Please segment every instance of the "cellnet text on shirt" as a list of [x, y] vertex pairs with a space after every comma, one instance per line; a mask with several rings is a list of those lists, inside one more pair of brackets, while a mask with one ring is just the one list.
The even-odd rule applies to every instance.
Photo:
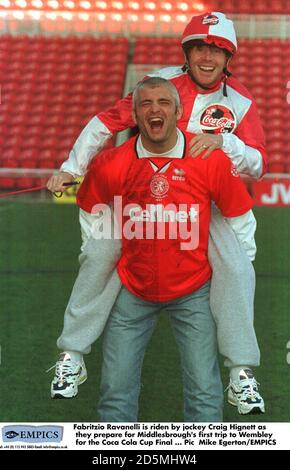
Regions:
[[128, 240], [137, 239], [142, 239], [146, 240], [159, 239], [180, 240], [180, 249], [185, 250], [192, 250], [198, 247], [199, 241], [199, 204], [194, 204], [184, 203], [176, 204], [172, 203], [165, 205], [162, 202], [154, 204], [150, 203], [143, 206], [134, 202], [123, 206], [122, 201], [122, 196], [115, 196], [112, 205], [102, 204], [95, 204], [91, 213], [98, 216], [93, 225], [92, 234], [95, 239], [120, 239], [124, 238]]

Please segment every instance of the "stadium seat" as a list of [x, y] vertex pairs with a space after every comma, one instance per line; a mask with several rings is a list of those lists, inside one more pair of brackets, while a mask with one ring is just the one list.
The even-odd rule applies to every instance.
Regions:
[[5, 136], [5, 140], [8, 137], [12, 138], [13, 137], [18, 137], [23, 138], [23, 135], [24, 137], [26, 133], [26, 129], [24, 125], [23, 124], [17, 125], [13, 125], [13, 123], [8, 127], [4, 127], [4, 125], [1, 133], [1, 126], [0, 129], [0, 136]]
[[34, 148], [30, 148], [26, 149], [20, 149], [20, 150], [17, 156], [17, 160], [18, 162], [30, 160], [36, 162], [36, 161], [38, 157], [38, 149]]
[[97, 97], [92, 101], [91, 99], [88, 103], [85, 104], [84, 109], [82, 115], [84, 115], [84, 114], [93, 116], [97, 114], [99, 111], [97, 110], [101, 110], [102, 106], [102, 104], [101, 100]]
[[45, 128], [45, 132], [42, 131], [41, 134], [43, 134], [44, 139], [47, 138], [57, 137], [60, 133], [60, 127], [58, 126], [46, 126]]
[[65, 116], [72, 115], [76, 116], [80, 116], [83, 110], [82, 109], [79, 105], [70, 103], [67, 103], [67, 105], [62, 111]]
[[9, 129], [6, 122], [2, 123], [0, 123], [0, 136], [4, 136], [8, 133], [8, 129]]
[[[37, 116], [42, 115], [42, 119], [43, 119], [46, 112], [48, 112], [48, 106], [47, 102], [42, 102], [44, 103], [31, 103], [30, 110], [30, 116], [29, 118], [31, 122], [35, 122], [34, 120], [34, 116]], [[35, 118], [36, 120], [38, 119], [36, 118]], [[27, 116], [26, 119], [27, 121]]]
[[57, 126], [58, 127], [62, 125], [63, 123], [63, 118], [61, 114], [48, 114], [44, 117], [43, 124], [44, 128], [43, 131], [44, 135], [46, 132], [46, 128]]
[[4, 167], [15, 168], [17, 165], [17, 161], [20, 150], [19, 147], [13, 147], [11, 148], [7, 147], [1, 149], [1, 159], [3, 166]]
[[271, 124], [270, 123], [271, 131], [271, 140], [275, 142], [278, 141], [280, 142], [281, 141], [283, 142], [285, 134], [283, 127], [278, 128], [276, 127], [272, 128]]
[[48, 115], [52, 116], [53, 115], [63, 115], [69, 104], [67, 102], [66, 104], [64, 100], [61, 100], [61, 102], [57, 102], [52, 96], [51, 102], [46, 104], [45, 109]]
[[260, 85], [257, 85], [252, 88], [252, 93], [255, 99], [257, 100], [258, 97], [262, 98], [264, 101], [265, 97], [265, 87]]
[[[273, 153], [277, 152], [279, 153], [284, 151], [285, 149], [284, 138], [283, 130], [279, 129], [278, 130], [278, 139], [273, 138], [271, 134], [270, 133], [267, 135], [267, 139], [268, 143], [267, 145], [269, 153]], [[281, 137], [282, 135], [282, 139]]]
[[286, 8], [287, 0], [286, 2], [283, 0], [271, 0], [270, 5], [271, 10], [270, 13], [277, 14], [285, 14], [286, 12]]
[[6, 136], [3, 142], [3, 147], [19, 147], [21, 144], [21, 137], [18, 135], [12, 135], [10, 136]]
[[[283, 116], [281, 115], [282, 116], [272, 117], [272, 115], [267, 126], [268, 131], [270, 132], [273, 130], [277, 131], [284, 130], [284, 125], [285, 127]], [[275, 134], [274, 135], [275, 137]]]
[[0, 125], [7, 125], [5, 126], [9, 125], [9, 121], [10, 121], [8, 113], [6, 112], [1, 111], [0, 116]]
[[22, 140], [21, 145], [20, 145], [22, 149], [30, 149], [37, 148], [39, 147], [40, 139], [40, 135], [35, 135], [37, 136], [31, 136], [27, 138]]
[[58, 140], [56, 135], [51, 135], [51, 136], [47, 134], [46, 135], [39, 143], [39, 148], [42, 150], [47, 149], [51, 149], [51, 150], [56, 148]]
[[39, 160], [38, 158], [37, 165], [39, 169], [54, 169], [55, 167], [55, 163], [54, 159], [43, 159]]
[[225, 11], [228, 15], [229, 14], [235, 13], [236, 9], [235, 6], [235, 2], [232, 0], [223, 0], [223, 7], [221, 11]]
[[290, 174], [290, 153], [288, 153], [287, 155], [286, 153], [285, 164], [285, 172]]
[[[4, 177], [0, 176], [0, 188], [5, 190], [5, 189], [9, 190], [8, 189], [12, 190], [15, 186], [15, 179], [11, 177]], [[3, 164], [6, 168], [6, 165], [4, 161]]]
[[50, 93], [52, 96], [60, 94], [66, 94], [69, 90], [70, 87], [69, 87], [68, 83], [64, 82], [57, 82], [53, 84], [53, 86], [49, 89]]
[[268, 169], [270, 173], [283, 173], [285, 170], [285, 158], [284, 153], [278, 153], [277, 151], [277, 153], [270, 155], [269, 154]]
[[59, 140], [57, 145], [57, 149], [62, 151], [67, 150], [67, 151], [71, 150], [72, 146], [73, 146], [74, 142], [75, 139], [70, 136], [71, 137], [63, 137]]
[[[36, 111], [34, 111], [32, 115], [31, 113], [29, 120], [29, 124], [33, 126], [34, 125], [39, 125], [39, 126], [43, 123], [45, 118], [44, 113]], [[25, 115], [22, 122], [28, 123]]]
[[38, 153], [38, 162], [42, 161], [43, 160], [47, 161], [48, 160], [54, 161], [55, 159], [56, 152], [55, 148], [51, 149], [52, 148], [45, 148], [47, 149], [40, 150]]
[[280, 109], [280, 111], [283, 115], [283, 109], [287, 114], [287, 107], [285, 111], [284, 107], [285, 108], [286, 101], [285, 98], [278, 96], [271, 96], [269, 92], [268, 100], [267, 98], [268, 106], [269, 110], [276, 108], [276, 109]]
[[30, 158], [26, 159], [22, 159], [19, 163], [21, 168], [31, 169], [35, 169], [37, 166], [37, 158]]
[[64, 161], [68, 158], [69, 152], [70, 151], [64, 150], [58, 150], [55, 154], [54, 156], [55, 168], [59, 168]]
[[19, 190], [23, 189], [32, 188], [35, 184], [35, 180], [34, 178], [26, 177], [22, 177], [20, 178], [16, 178], [15, 180], [16, 186]]

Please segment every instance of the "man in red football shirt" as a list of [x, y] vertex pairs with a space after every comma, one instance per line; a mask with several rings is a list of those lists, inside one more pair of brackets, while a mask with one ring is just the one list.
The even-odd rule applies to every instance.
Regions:
[[[215, 150], [207, 160], [202, 154], [194, 160], [187, 155], [191, 135], [182, 133], [176, 126], [177, 119], [181, 116], [182, 110], [175, 87], [168, 81], [157, 77], [148, 79], [138, 85], [134, 93], [134, 117], [141, 134], [121, 146], [101, 154], [91, 166], [77, 195], [78, 206], [89, 215], [111, 211], [109, 204], [114, 204], [113, 210], [120, 225], [122, 240], [122, 251], [117, 268], [122, 284], [122, 288], [109, 318], [104, 337], [104, 358], [98, 412], [102, 422], [133, 422], [138, 420], [138, 405], [141, 370], [145, 350], [154, 328], [154, 324], [161, 309], [167, 309], [181, 356], [184, 390], [184, 420], [193, 422], [222, 421], [223, 394], [217, 360], [216, 329], [209, 305], [209, 290], [212, 271], [207, 257], [211, 206], [213, 199], [251, 257], [255, 254], [254, 230], [256, 221], [251, 211], [252, 201], [231, 162], [221, 150]], [[96, 230], [94, 236], [100, 236]]]
[[[237, 50], [237, 41], [233, 24], [223, 13], [213, 12], [193, 17], [185, 29], [181, 41], [186, 60], [184, 67], [168, 67], [153, 74], [170, 80], [178, 90], [184, 111], [178, 120], [178, 126], [181, 130], [197, 134], [191, 139], [189, 152], [194, 158], [205, 148], [207, 157], [215, 148], [221, 148], [239, 172], [254, 178], [260, 177], [265, 170], [265, 150], [264, 137], [254, 100], [242, 84], [228, 73], [228, 63]], [[209, 255], [213, 270], [210, 297], [212, 311], [217, 325], [219, 351], [225, 358], [225, 365], [229, 368], [230, 380], [228, 399], [243, 414], [263, 412], [264, 407], [263, 401], [257, 391], [257, 383], [250, 368], [259, 365], [260, 355], [253, 324], [253, 304], [255, 285], [255, 274], [249, 258], [241, 245], [217, 210], [213, 209], [211, 221]], [[81, 212], [80, 219], [84, 243], [80, 260], [81, 267], [65, 313], [64, 328], [57, 342], [58, 347], [63, 351], [56, 365], [56, 372], [51, 387], [51, 397], [74, 397], [78, 392], [78, 387], [87, 377], [82, 354], [89, 353], [93, 342], [100, 336], [118, 292], [119, 286], [116, 273], [112, 268], [114, 257], [119, 248], [109, 240], [95, 241], [90, 239], [91, 229], [90, 223]], [[72, 181], [75, 175], [84, 174], [91, 159], [104, 145], [111, 135], [118, 131], [135, 126], [132, 116], [132, 95], [130, 94], [110, 109], [99, 114], [90, 121], [77, 140], [67, 161], [62, 165], [61, 172], [49, 180], [48, 187], [51, 191], [64, 190], [62, 183]]]

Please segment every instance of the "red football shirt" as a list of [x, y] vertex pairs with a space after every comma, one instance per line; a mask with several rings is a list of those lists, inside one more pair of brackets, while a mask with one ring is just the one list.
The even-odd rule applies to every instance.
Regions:
[[169, 301], [188, 294], [200, 288], [211, 276], [211, 269], [207, 256], [210, 216], [211, 200], [215, 201], [224, 217], [236, 217], [250, 210], [253, 204], [244, 184], [233, 167], [231, 162], [221, 150], [214, 151], [208, 159], [194, 158], [187, 156], [187, 146], [192, 135], [187, 135], [184, 139], [184, 158], [150, 157], [139, 159], [136, 148], [136, 136], [119, 147], [102, 152], [92, 164], [77, 195], [77, 204], [88, 213], [96, 212], [95, 204], [113, 203], [115, 196], [121, 196], [122, 204], [121, 217], [118, 209], [122, 227], [122, 253], [117, 268], [121, 280], [128, 290], [145, 300], [156, 301]]

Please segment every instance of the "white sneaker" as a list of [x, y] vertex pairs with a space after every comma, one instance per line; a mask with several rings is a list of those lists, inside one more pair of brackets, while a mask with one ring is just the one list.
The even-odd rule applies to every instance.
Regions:
[[87, 373], [84, 361], [83, 359], [78, 362], [73, 361], [68, 353], [65, 352], [61, 353], [57, 362], [55, 365], [55, 375], [53, 380], [51, 384], [51, 398], [72, 398], [76, 396], [78, 392], [78, 386], [86, 381], [87, 377]]
[[239, 380], [238, 382], [234, 382], [230, 379], [230, 383], [227, 389], [228, 391], [228, 402], [232, 405], [237, 407], [240, 414], [260, 414], [265, 412], [265, 408], [263, 399], [260, 395], [258, 391], [258, 384], [255, 379], [253, 373], [250, 369], [244, 369], [240, 371]]

